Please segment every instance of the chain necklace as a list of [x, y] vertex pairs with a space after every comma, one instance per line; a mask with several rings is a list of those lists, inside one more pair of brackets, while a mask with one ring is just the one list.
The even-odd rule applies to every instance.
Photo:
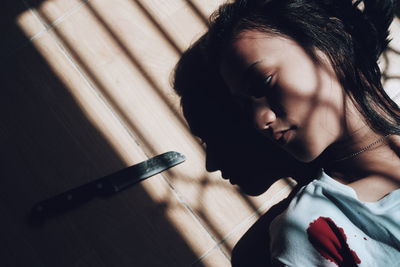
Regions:
[[364, 147], [360, 150], [344, 157], [340, 159], [332, 161], [334, 163], [346, 160], [354, 157], [366, 151], [367, 151], [379, 143], [384, 141], [385, 139], [391, 135], [392, 134], [385, 134], [387, 135], [383, 136], [376, 140], [372, 143]]

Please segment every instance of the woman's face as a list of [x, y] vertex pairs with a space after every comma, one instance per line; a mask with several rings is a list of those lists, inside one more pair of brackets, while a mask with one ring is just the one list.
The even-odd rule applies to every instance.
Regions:
[[339, 139], [343, 133], [344, 118], [343, 114], [345, 94], [325, 56], [321, 53], [316, 52], [320, 59], [318, 63], [298, 44], [292, 40], [287, 38], [254, 30], [246, 30], [238, 35], [224, 54], [220, 70], [224, 80], [234, 97], [251, 108], [252, 114], [256, 127], [266, 135], [275, 140], [287, 151], [300, 161], [309, 162], [316, 158], [331, 144]]

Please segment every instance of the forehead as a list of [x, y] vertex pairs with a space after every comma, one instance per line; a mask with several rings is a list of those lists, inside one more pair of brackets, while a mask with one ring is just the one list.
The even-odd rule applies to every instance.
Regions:
[[[290, 46], [296, 44], [288, 38], [280, 35], [271, 33], [263, 32], [255, 30], [245, 30], [237, 35], [233, 40], [230, 45], [228, 52], [235, 56], [244, 58], [250, 61], [260, 56], [269, 56], [266, 54], [272, 54], [278, 53]], [[267, 51], [269, 53], [264, 53]]]
[[239, 86], [244, 74], [249, 67], [257, 69], [276, 66], [287, 57], [287, 52], [298, 46], [296, 43], [288, 38], [281, 36], [277, 34], [262, 32], [255, 30], [246, 30], [237, 35], [223, 54], [220, 69], [220, 73], [227, 84], [231, 89]]

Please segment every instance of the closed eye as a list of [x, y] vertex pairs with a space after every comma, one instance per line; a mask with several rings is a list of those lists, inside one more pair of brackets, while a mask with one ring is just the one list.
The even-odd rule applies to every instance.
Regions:
[[267, 90], [271, 88], [272, 75], [269, 75], [260, 82], [251, 87], [250, 87], [248, 91], [250, 95], [256, 98], [261, 98], [266, 96], [267, 92]]

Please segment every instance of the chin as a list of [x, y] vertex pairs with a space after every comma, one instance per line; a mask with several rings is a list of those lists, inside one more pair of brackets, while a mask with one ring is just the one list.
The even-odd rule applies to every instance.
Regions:
[[259, 175], [253, 176], [250, 174], [247, 178], [246, 180], [237, 181], [236, 185], [242, 193], [244, 193], [247, 195], [254, 196], [258, 196], [262, 194], [268, 190], [274, 182], [275, 182], [281, 178], [279, 177], [271, 177], [271, 179], [266, 179], [269, 178], [264, 175]]
[[240, 191], [245, 194], [250, 196], [254, 196], [254, 197], [258, 196], [262, 194], [268, 190], [268, 188], [261, 188], [245, 186], [237, 185], [238, 186]]
[[304, 163], [309, 163], [315, 160], [319, 155], [315, 155], [311, 153], [301, 152], [293, 152], [288, 150], [289, 153], [297, 160]]
[[289, 143], [287, 146], [283, 147], [287, 152], [297, 160], [303, 163], [309, 163], [313, 161], [318, 158], [323, 151], [323, 150], [320, 149], [321, 147], [315, 144], [310, 144], [310, 142], [295, 140], [294, 141], [294, 142]]

